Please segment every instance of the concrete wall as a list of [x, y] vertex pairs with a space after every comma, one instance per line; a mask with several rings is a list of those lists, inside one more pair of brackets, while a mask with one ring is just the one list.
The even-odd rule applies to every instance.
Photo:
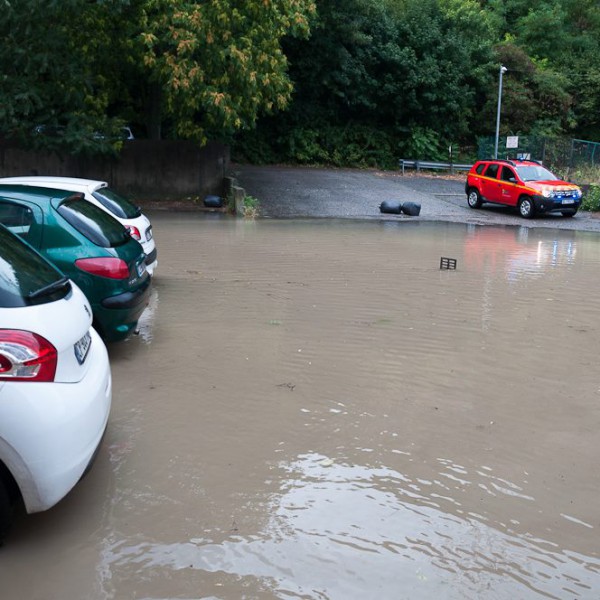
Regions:
[[132, 140], [124, 143], [123, 149], [118, 159], [79, 157], [24, 150], [9, 142], [0, 141], [0, 176], [36, 175], [54, 175], [106, 180], [117, 190], [136, 198], [149, 200], [180, 199], [192, 196], [202, 198], [209, 194], [223, 195], [223, 179], [229, 169], [230, 157], [229, 146], [216, 142], [211, 142], [201, 148], [193, 142], [177, 141]]

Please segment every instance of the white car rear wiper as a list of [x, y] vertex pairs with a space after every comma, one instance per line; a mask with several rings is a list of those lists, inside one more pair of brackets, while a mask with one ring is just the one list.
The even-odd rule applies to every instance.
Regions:
[[63, 276], [63, 277], [43, 287], [29, 293], [26, 297], [29, 299], [34, 299], [41, 296], [48, 295], [66, 286], [70, 285], [69, 279]]

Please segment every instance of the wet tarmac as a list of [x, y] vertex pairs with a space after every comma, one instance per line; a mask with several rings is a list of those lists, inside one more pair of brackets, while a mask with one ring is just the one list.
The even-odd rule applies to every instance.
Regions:
[[400, 221], [415, 219], [404, 215], [381, 215], [379, 208], [382, 201], [403, 202], [416, 202], [422, 206], [418, 221], [436, 221], [455, 222], [485, 225], [511, 225], [530, 228], [545, 228], [600, 232], [600, 215], [581, 210], [574, 218], [564, 218], [559, 214], [546, 214], [531, 220], [522, 219], [514, 208], [486, 203], [480, 210], [469, 209], [465, 193], [466, 172], [458, 173], [451, 177], [433, 172], [422, 172], [406, 171], [405, 176], [399, 171], [385, 171], [350, 169], [334, 169], [282, 166], [260, 166], [239, 164], [234, 166], [234, 173], [242, 187], [259, 201], [261, 215], [266, 218], [355, 218]]
[[[291, 599], [459, 599], [598, 598], [600, 594], [600, 472], [597, 465], [600, 418], [600, 376], [598, 372], [600, 241], [596, 233], [421, 221], [263, 219], [254, 221], [211, 215], [157, 212], [151, 215], [160, 255], [151, 306], [142, 319], [139, 335], [110, 348], [114, 395], [110, 425], [94, 469], [64, 501], [46, 513], [21, 517], [0, 553], [1, 598], [36, 600]], [[440, 270], [440, 257], [456, 258], [456, 270]]]

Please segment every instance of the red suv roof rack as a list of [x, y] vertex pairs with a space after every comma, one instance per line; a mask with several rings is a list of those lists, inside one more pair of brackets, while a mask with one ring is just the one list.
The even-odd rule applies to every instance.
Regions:
[[499, 159], [487, 159], [489, 160], [493, 160], [497, 162], [500, 162], [509, 164], [512, 166], [516, 166], [512, 159], [503, 159], [497, 158]]
[[537, 160], [531, 159], [520, 159], [516, 158], [510, 160], [511, 164], [515, 164], [511, 162], [513, 161], [511, 160], [517, 160], [515, 161], [522, 162], [533, 163], [543, 166], [542, 162]]

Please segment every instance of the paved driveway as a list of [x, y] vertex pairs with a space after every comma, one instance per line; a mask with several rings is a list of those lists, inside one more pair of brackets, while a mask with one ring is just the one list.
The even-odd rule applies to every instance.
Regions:
[[[564, 218], [559, 215], [549, 215], [531, 220], [525, 220], [506, 207], [486, 205], [480, 210], [473, 210], [467, 206], [464, 190], [465, 174], [449, 178], [433, 175], [408, 174], [403, 176], [397, 172], [362, 170], [236, 165], [234, 170], [240, 184], [248, 194], [256, 197], [260, 202], [261, 216], [276, 218], [307, 217], [328, 217], [439, 220], [492, 225], [517, 225], [529, 227], [544, 227], [574, 230], [600, 231], [600, 218], [582, 211], [573, 218]], [[379, 205], [384, 200], [413, 201], [421, 204], [422, 209], [419, 217], [384, 215], [379, 212]]]

